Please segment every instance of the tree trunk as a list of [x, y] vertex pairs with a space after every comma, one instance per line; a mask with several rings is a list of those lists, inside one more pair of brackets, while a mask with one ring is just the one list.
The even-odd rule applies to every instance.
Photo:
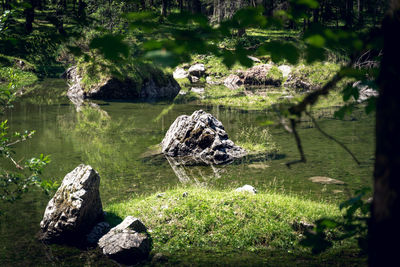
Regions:
[[199, 13], [200, 15], [201, 11], [201, 4], [200, 0], [192, 0], [192, 8], [191, 12], [194, 13]]
[[352, 28], [353, 22], [353, 0], [346, 0], [346, 8], [345, 23], [345, 27], [348, 28]]
[[400, 120], [400, 44], [397, 33], [400, 28], [400, 0], [391, 0], [392, 5], [391, 9], [386, 16], [383, 23], [383, 31], [384, 41], [383, 56], [380, 73], [378, 80], [380, 90], [376, 110], [376, 146], [374, 178], [374, 192], [371, 215], [371, 219], [369, 225], [369, 262], [370, 266], [393, 266], [398, 265], [400, 232]]
[[319, 10], [320, 12], [319, 8], [315, 8], [314, 10], [313, 8], [313, 23], [318, 23], [319, 21]]
[[82, 21], [86, 20], [86, 12], [85, 7], [86, 9], [86, 4], [83, 0], [79, 0], [78, 5], [78, 18]]
[[33, 28], [34, 16], [35, 0], [31, 0], [26, 4], [28, 4], [24, 11], [25, 17], [25, 30], [28, 34], [32, 32]]
[[167, 12], [168, 8], [169, 0], [162, 0], [161, 14], [164, 18], [165, 17], [167, 16]]
[[183, 11], [183, 0], [178, 0], [179, 8], [181, 14]]

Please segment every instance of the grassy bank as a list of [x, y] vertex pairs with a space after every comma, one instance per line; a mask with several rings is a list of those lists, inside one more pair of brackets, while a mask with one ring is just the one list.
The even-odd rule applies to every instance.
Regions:
[[[192, 187], [175, 189], [145, 197], [134, 198], [125, 202], [111, 204], [106, 207], [108, 221], [114, 225], [127, 216], [131, 215], [140, 218], [149, 229], [154, 243], [153, 253], [161, 252], [170, 255], [187, 255], [192, 254], [191, 261], [196, 254], [199, 262], [208, 257], [226, 257], [227, 263], [240, 254], [247, 255], [255, 254], [270, 255], [275, 250], [276, 255], [287, 254], [287, 259], [294, 255], [302, 255], [310, 260], [321, 259], [326, 259], [346, 248], [356, 248], [356, 241], [348, 241], [338, 244], [324, 255], [315, 257], [306, 249], [298, 245], [298, 241], [302, 238], [304, 230], [294, 227], [295, 223], [304, 222], [310, 223], [321, 217], [337, 218], [341, 214], [336, 205], [311, 201], [292, 196], [287, 196], [269, 192], [260, 192], [254, 195], [232, 191], [221, 191]], [[175, 256], [171, 256], [173, 261]], [[260, 260], [265, 256], [261, 256]]]
[[[290, 66], [291, 70], [289, 76], [283, 77], [282, 72], [276, 67], [280, 65], [266, 59], [262, 59], [260, 64], [273, 64], [272, 68], [274, 76], [278, 77], [281, 82], [281, 86], [241, 86], [237, 88], [229, 88], [223, 85], [212, 85], [206, 84], [204, 78], [201, 84], [191, 84], [188, 79], [178, 79], [178, 83], [181, 85], [183, 93], [176, 98], [175, 102], [179, 103], [186, 102], [196, 101], [202, 104], [211, 105], [217, 105], [248, 110], [260, 110], [269, 109], [273, 104], [288, 103], [295, 103], [302, 100], [308, 91], [320, 88], [332, 78], [340, 68], [340, 63], [335, 63], [331, 62], [307, 64], [300, 62], [299, 64]], [[224, 79], [231, 74], [237, 74], [238, 71], [246, 71], [247, 67], [236, 65], [231, 69], [228, 69], [223, 65], [222, 60], [211, 55], [205, 56], [194, 56], [191, 64], [199, 63], [204, 64], [206, 69], [206, 75], [211, 81], [223, 83]], [[329, 95], [320, 98], [315, 107], [322, 108], [345, 105], [343, 99], [341, 92], [348, 83], [355, 82], [352, 80], [342, 80]], [[199, 88], [204, 88], [204, 92], [200, 93], [191, 90], [192, 87]], [[187, 69], [190, 64], [181, 65]], [[301, 88], [302, 84], [307, 88]], [[270, 71], [267, 75], [272, 75]]]

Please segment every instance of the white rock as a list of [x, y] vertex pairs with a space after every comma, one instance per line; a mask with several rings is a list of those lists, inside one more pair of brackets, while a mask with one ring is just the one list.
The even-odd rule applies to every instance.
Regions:
[[293, 68], [288, 65], [281, 65], [277, 68], [281, 71], [284, 78], [288, 77], [292, 70], [292, 69]]
[[257, 193], [256, 189], [254, 187], [250, 185], [243, 185], [245, 186], [236, 189], [235, 191], [238, 192], [244, 192], [248, 193], [255, 194]]
[[188, 71], [190, 75], [198, 77], [202, 77], [203, 76], [205, 72], [205, 68], [204, 64], [196, 64], [192, 66], [191, 66]]
[[180, 79], [187, 78], [189, 75], [189, 73], [182, 68], [178, 67], [177, 67], [173, 73], [174, 80], [175, 79]]

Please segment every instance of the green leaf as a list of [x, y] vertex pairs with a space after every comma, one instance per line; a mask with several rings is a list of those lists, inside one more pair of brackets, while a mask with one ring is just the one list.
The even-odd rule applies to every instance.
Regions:
[[305, 41], [309, 44], [313, 46], [321, 48], [325, 46], [325, 42], [326, 42], [325, 38], [321, 35], [319, 34], [314, 34], [316, 35], [312, 35], [308, 37], [307, 37]]
[[350, 84], [345, 87], [346, 88], [342, 91], [343, 95], [343, 100], [346, 101], [347, 101], [353, 96], [356, 101], [359, 97], [359, 90], [357, 86], [354, 86]]
[[309, 45], [306, 50], [306, 59], [307, 63], [312, 63], [316, 61], [324, 61], [325, 59], [325, 51], [323, 48], [312, 46]]
[[129, 53], [129, 46], [123, 41], [124, 37], [122, 35], [118, 35], [106, 34], [105, 36], [93, 38], [89, 46], [92, 49], [97, 49], [103, 54], [104, 58], [113, 61], [118, 61], [122, 60], [122, 57], [128, 57]]
[[292, 44], [288, 42], [275, 41], [271, 41], [271, 42], [266, 43], [260, 47], [257, 51], [258, 56], [259, 55], [263, 55], [267, 54], [271, 56], [272, 61], [277, 62], [279, 62], [285, 59], [291, 64], [295, 64], [298, 62], [300, 55], [298, 50], [297, 47]]

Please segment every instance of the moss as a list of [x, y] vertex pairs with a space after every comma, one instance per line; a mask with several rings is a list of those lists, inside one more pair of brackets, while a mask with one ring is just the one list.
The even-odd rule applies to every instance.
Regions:
[[149, 80], [153, 80], [159, 86], [165, 85], [170, 79], [166, 73], [162, 70], [149, 63], [130, 63], [119, 66], [115, 65], [110, 65], [106, 62], [100, 60], [95, 62], [91, 61], [90, 62], [80, 61], [77, 66], [79, 75], [81, 75], [83, 87], [85, 91], [89, 91], [94, 88], [112, 78], [115, 78], [121, 81], [129, 80], [131, 84], [133, 84], [132, 88], [136, 90], [140, 90], [145, 82]]
[[[283, 79], [283, 75], [281, 71], [279, 70], [277, 66], [273, 65], [269, 71], [268, 72], [266, 76], [267, 80], [276, 81], [279, 81], [279, 86], [282, 83]], [[275, 83], [277, 82], [273, 82]]]
[[[255, 195], [227, 190], [221, 191], [193, 187], [170, 190], [164, 193], [161, 197], [156, 194], [145, 197], [135, 198], [124, 202], [111, 204], [106, 207], [109, 220], [114, 222], [116, 216], [122, 219], [129, 215], [138, 217], [150, 229], [154, 244], [154, 253], [160, 252], [175, 253], [186, 250], [217, 251], [224, 251], [238, 249], [242, 251], [262, 251], [266, 249], [277, 249], [301, 251], [307, 250], [295, 244], [301, 239], [301, 233], [293, 229], [293, 222], [311, 222], [323, 217], [335, 218], [340, 216], [340, 211], [335, 205], [307, 200], [296, 197], [283, 195], [270, 192], [260, 192]], [[340, 246], [355, 244], [354, 240], [343, 242]]]

